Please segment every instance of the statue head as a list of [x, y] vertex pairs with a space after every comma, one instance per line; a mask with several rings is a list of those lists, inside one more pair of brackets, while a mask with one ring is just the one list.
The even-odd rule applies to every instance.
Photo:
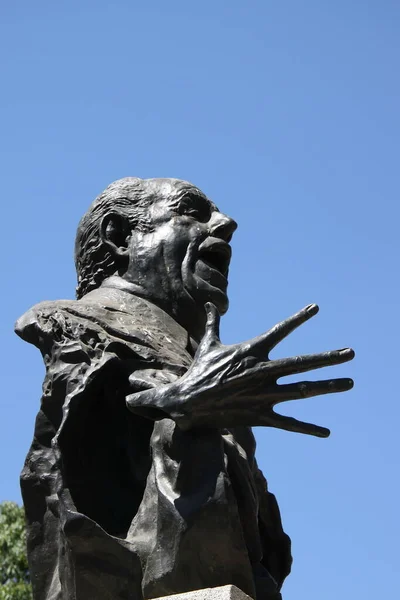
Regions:
[[221, 212], [198, 188], [187, 182], [175, 179], [142, 179], [130, 177], [118, 180], [106, 188], [92, 204], [78, 226], [75, 248], [75, 259], [78, 278], [77, 294], [78, 298], [100, 286], [112, 276], [117, 276], [129, 284], [132, 291], [159, 305], [181, 322], [188, 318], [191, 311], [204, 313], [204, 302], [211, 301], [216, 305], [222, 315], [228, 309], [227, 280], [231, 251], [229, 243], [237, 224]]

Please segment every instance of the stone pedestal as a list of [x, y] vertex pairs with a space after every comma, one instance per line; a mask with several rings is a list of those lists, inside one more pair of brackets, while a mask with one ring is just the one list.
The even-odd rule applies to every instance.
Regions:
[[219, 587], [208, 588], [167, 596], [154, 600], [254, 600], [234, 585], [227, 585]]

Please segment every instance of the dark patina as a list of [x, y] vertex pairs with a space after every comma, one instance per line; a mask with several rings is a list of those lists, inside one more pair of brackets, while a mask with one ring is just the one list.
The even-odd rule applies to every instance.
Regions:
[[282, 528], [278, 505], [256, 463], [252, 426], [266, 426], [323, 437], [330, 435], [327, 429], [278, 414], [273, 409], [280, 402], [351, 389], [351, 379], [277, 384], [279, 378], [349, 361], [355, 355], [351, 349], [270, 361], [269, 352], [296, 328], [316, 314], [319, 308], [312, 304], [253, 340], [226, 346], [219, 340], [219, 317], [228, 310], [227, 280], [231, 251], [229, 243], [237, 224], [222, 212], [196, 187], [182, 180], [125, 178], [110, 185], [94, 202], [79, 224], [75, 252], [78, 280], [77, 299], [38, 303], [17, 321], [17, 335], [40, 348], [46, 368], [41, 407], [37, 417], [33, 442], [23, 470], [21, 482], [28, 527], [28, 553], [35, 600], [139, 600], [232, 583], [257, 600], [277, 600], [291, 565], [290, 541]]

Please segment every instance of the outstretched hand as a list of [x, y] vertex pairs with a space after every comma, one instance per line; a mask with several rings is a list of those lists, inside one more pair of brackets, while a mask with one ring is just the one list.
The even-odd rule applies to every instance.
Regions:
[[254, 426], [268, 426], [326, 438], [330, 433], [328, 429], [275, 413], [273, 407], [282, 402], [349, 390], [354, 386], [351, 379], [331, 379], [312, 382], [306, 381], [284, 384], [276, 383], [280, 378], [346, 362], [354, 358], [354, 351], [348, 348], [321, 353], [274, 360], [268, 358], [273, 348], [299, 326], [318, 313], [318, 306], [314, 304], [308, 306], [263, 334], [249, 341], [232, 345], [222, 345], [219, 336], [219, 315], [215, 305], [206, 303], [207, 319], [206, 329], [191, 366], [185, 374], [172, 384], [156, 390], [133, 394], [127, 398], [128, 407], [135, 412], [140, 412], [140, 408], [145, 406], [161, 410], [161, 415], [173, 417], [182, 429], [199, 426], [215, 427]]

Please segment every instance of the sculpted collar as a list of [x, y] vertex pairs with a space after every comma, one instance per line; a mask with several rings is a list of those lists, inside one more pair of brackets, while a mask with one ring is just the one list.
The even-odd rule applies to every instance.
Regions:
[[150, 301], [135, 294], [134, 286], [118, 277], [112, 277], [107, 280], [98, 288], [87, 294], [77, 302], [84, 304], [92, 304], [131, 315], [135, 315], [135, 321], [139, 319], [145, 330], [147, 329], [157, 333], [156, 339], [161, 334], [163, 339], [169, 342], [174, 341], [174, 345], [176, 344], [193, 356], [195, 352], [197, 345], [190, 337], [187, 331], [172, 317], [166, 312], [158, 306]]

